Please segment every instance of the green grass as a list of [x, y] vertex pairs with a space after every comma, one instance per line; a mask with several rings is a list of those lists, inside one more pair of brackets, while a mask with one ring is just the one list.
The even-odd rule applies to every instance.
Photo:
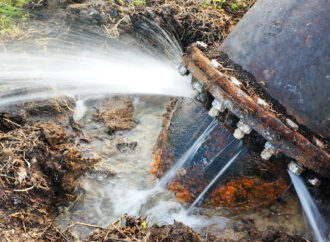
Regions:
[[135, 7], [141, 7], [146, 5], [146, 4], [145, 0], [132, 0], [133, 3]]
[[18, 22], [23, 22], [27, 20], [28, 14], [24, 11], [23, 6], [29, 1], [27, 0], [0, 0], [0, 31], [9, 31], [15, 29]]

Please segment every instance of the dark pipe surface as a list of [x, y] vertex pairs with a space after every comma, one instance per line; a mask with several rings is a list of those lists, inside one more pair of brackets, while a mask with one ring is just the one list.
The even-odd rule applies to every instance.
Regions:
[[265, 81], [267, 85], [267, 92], [284, 106], [289, 114], [294, 116], [299, 123], [327, 138], [330, 138], [330, 78], [329, 45], [330, 39], [329, 30], [330, 16], [328, 12], [330, 5], [329, 0], [302, 0], [298, 1], [286, 0], [259, 0], [241, 20], [219, 48], [224, 52], [235, 62], [254, 75], [257, 81]]
[[330, 154], [315, 145], [300, 133], [291, 129], [279, 119], [276, 114], [270, 110], [266, 109], [258, 104], [246, 93], [240, 88], [233, 84], [229, 77], [224, 75], [212, 66], [211, 62], [196, 45], [192, 45], [187, 50], [183, 58], [183, 62], [191, 74], [195, 78], [204, 84], [206, 89], [218, 100], [224, 100], [226, 107], [233, 113], [274, 145], [278, 150], [302, 163], [303, 165], [325, 177], [330, 177]]

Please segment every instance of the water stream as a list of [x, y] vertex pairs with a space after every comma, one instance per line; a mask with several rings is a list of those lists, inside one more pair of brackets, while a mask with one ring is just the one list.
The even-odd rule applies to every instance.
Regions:
[[236, 159], [240, 154], [243, 151], [241, 150], [235, 154], [226, 164], [218, 173], [211, 181], [207, 186], [200, 194], [191, 205], [188, 210], [189, 212], [198, 204], [199, 204], [204, 197], [205, 195], [210, 189], [219, 179]]
[[198, 150], [203, 143], [206, 137], [211, 133], [218, 123], [219, 123], [217, 119], [213, 119], [209, 126], [208, 126], [202, 134], [194, 143], [181, 157], [167, 173], [160, 179], [159, 184], [159, 185], [163, 187], [167, 185], [170, 180], [174, 177], [179, 169], [187, 162], [191, 161], [191, 160]]
[[301, 177], [294, 174], [290, 171], [288, 171], [289, 174], [298, 196], [309, 223], [313, 231], [316, 240], [319, 242], [329, 241], [326, 237], [327, 229], [325, 225], [326, 225], [326, 223], [319, 211], [312, 197], [308, 190], [304, 181]]

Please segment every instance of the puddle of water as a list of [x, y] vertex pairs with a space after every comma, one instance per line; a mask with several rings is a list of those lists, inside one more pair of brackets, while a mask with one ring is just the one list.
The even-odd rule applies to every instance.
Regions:
[[[109, 137], [103, 124], [92, 122], [93, 108], [97, 101], [86, 100], [87, 111], [80, 115], [80, 122], [85, 125], [84, 131], [88, 137], [94, 137], [85, 148], [86, 152], [97, 154], [118, 173], [114, 177], [106, 178], [101, 175], [89, 174], [80, 179], [80, 185], [85, 192], [85, 198], [77, 203], [71, 211], [58, 216], [57, 223], [63, 229], [75, 222], [82, 222], [102, 226], [106, 226], [124, 214], [148, 217], [148, 225], [155, 223], [162, 225], [171, 223], [175, 220], [180, 221], [200, 232], [204, 231], [221, 233], [222, 237], [228, 237], [228, 239], [239, 239], [241, 235], [233, 231], [233, 223], [239, 219], [253, 219], [258, 229], [265, 230], [269, 225], [279, 228], [284, 227], [287, 232], [307, 237], [303, 218], [299, 204], [295, 198], [286, 199], [287, 204], [283, 205], [276, 203], [269, 208], [261, 209], [256, 213], [243, 216], [235, 216], [226, 214], [224, 209], [219, 208], [213, 209], [203, 209], [188, 215], [186, 206], [175, 201], [175, 196], [160, 186], [155, 188], [157, 181], [150, 172], [154, 155], [152, 151], [162, 127], [162, 116], [165, 112], [169, 99], [164, 97], [134, 97], [135, 112], [133, 117], [137, 124], [131, 131], [118, 131]], [[72, 232], [82, 239], [93, 229], [87, 227], [77, 226], [72, 228]], [[123, 142], [129, 143], [137, 142], [136, 149], [127, 149], [126, 152], [120, 152], [115, 145]]]

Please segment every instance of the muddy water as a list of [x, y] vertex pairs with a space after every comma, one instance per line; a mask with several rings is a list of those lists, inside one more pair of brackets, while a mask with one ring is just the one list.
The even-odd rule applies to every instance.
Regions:
[[[240, 239], [244, 234], [233, 229], [238, 221], [242, 219], [252, 219], [258, 228], [263, 230], [270, 226], [281, 228], [292, 234], [297, 234], [307, 237], [303, 216], [296, 198], [290, 196], [285, 198], [286, 204], [277, 202], [268, 209], [260, 209], [256, 212], [238, 216], [231, 212], [223, 209], [206, 209], [194, 212], [188, 216], [187, 209], [188, 205], [183, 205], [175, 201], [174, 195], [169, 193], [166, 189], [159, 188], [155, 189], [157, 181], [150, 173], [153, 157], [152, 149], [161, 130], [162, 116], [165, 112], [165, 108], [169, 98], [149, 97], [133, 97], [135, 109], [134, 113], [135, 127], [129, 131], [118, 131], [110, 136], [102, 123], [96, 123], [92, 121], [92, 116], [99, 101], [93, 100], [85, 100], [85, 106], [80, 106], [81, 113], [75, 115], [84, 126], [84, 133], [92, 142], [88, 144], [83, 144], [86, 154], [93, 154], [102, 158], [101, 166], [97, 168], [99, 171], [108, 166], [116, 174], [108, 177], [101, 172], [93, 172], [80, 179], [80, 186], [85, 193], [80, 200], [66, 212], [58, 216], [57, 223], [63, 229], [76, 222], [80, 222], [103, 226], [107, 226], [125, 213], [132, 215], [148, 217], [148, 223], [166, 224], [171, 223], [175, 220], [180, 221], [200, 232], [220, 232], [223, 238]], [[86, 226], [75, 226], [70, 228], [75, 237], [83, 238], [93, 229]], [[120, 150], [116, 146], [121, 143], [134, 144], [137, 146], [133, 145]]]

